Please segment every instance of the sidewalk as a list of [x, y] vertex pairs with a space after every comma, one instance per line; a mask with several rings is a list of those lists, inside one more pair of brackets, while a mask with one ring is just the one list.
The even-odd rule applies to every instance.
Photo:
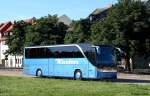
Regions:
[[150, 80], [150, 75], [137, 74], [133, 74], [123, 73], [118, 73], [118, 79], [128, 79], [141, 80]]

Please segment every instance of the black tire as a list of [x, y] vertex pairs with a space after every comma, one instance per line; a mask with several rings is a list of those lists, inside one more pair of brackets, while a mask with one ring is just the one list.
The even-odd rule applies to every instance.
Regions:
[[36, 72], [36, 76], [38, 77], [42, 77], [43, 76], [41, 68], [40, 70], [39, 68]]
[[82, 74], [83, 73], [79, 70], [76, 70], [74, 73], [74, 80], [82, 80], [83, 79]]

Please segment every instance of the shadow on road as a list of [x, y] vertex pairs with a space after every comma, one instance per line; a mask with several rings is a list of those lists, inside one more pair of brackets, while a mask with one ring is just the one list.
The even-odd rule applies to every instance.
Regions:
[[121, 83], [140, 83], [138, 84], [143, 83], [149, 83], [150, 85], [150, 80], [143, 80], [131, 79], [119, 79], [115, 80], [112, 80], [112, 82]]

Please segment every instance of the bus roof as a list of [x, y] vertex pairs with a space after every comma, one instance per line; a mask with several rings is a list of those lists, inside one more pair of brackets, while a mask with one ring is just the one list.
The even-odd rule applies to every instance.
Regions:
[[69, 46], [79, 46], [83, 49], [87, 49], [95, 46], [106, 47], [114, 47], [110, 45], [96, 45], [88, 43], [81, 43], [77, 44], [62, 44], [52, 45], [48, 45], [34, 46], [29, 46], [24, 48], [37, 48], [50, 47], [56, 47]]
[[78, 44], [64, 44], [52, 45], [46, 45], [34, 46], [29, 46], [24, 48], [38, 48], [41, 47], [39, 48], [46, 47], [55, 47], [68, 46], [78, 46], [76, 45], [81, 46], [92, 46], [93, 44], [80, 43]]

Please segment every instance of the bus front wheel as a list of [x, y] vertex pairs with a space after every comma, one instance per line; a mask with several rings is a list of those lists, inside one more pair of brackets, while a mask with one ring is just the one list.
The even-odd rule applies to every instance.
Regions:
[[42, 70], [40, 69], [39, 68], [36, 72], [36, 76], [38, 77], [42, 77]]
[[74, 74], [74, 80], [82, 80], [82, 72], [80, 70], [76, 70]]

